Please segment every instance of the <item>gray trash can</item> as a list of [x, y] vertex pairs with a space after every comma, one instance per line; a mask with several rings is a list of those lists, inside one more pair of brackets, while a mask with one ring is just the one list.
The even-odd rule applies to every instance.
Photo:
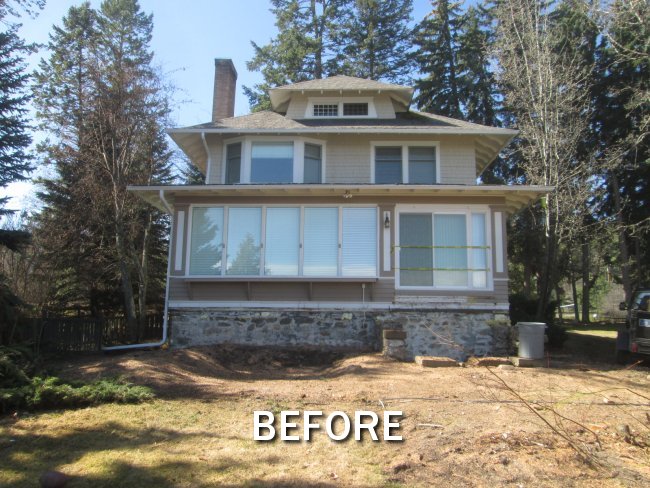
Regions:
[[520, 358], [533, 359], [544, 359], [544, 336], [546, 327], [546, 323], [536, 322], [517, 322], [519, 341], [518, 355]]

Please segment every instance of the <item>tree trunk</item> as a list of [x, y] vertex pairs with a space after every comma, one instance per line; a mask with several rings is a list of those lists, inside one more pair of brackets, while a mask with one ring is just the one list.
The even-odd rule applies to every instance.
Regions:
[[128, 258], [126, 248], [123, 225], [119, 216], [116, 216], [115, 232], [116, 246], [118, 257], [124, 308], [128, 329], [132, 340], [137, 341], [137, 325], [133, 289], [130, 275], [128, 267]]
[[570, 277], [571, 282], [573, 301], [574, 318], [576, 322], [580, 322], [579, 308], [579, 304], [576, 282], [575, 276], [572, 272]]
[[[316, 0], [311, 0], [311, 8], [313, 28], [313, 33], [317, 43], [317, 47], [315, 53], [314, 77], [320, 80], [323, 76], [322, 62], [323, 50], [323, 46], [322, 31], [319, 18], [316, 7]], [[323, 12], [323, 17], [325, 17], [325, 12]], [[326, 8], [324, 4], [322, 8]]]
[[149, 239], [154, 216], [149, 211], [147, 224], [145, 227], [143, 237], [142, 250], [138, 274], [139, 274], [138, 293], [139, 325], [138, 332], [138, 338], [142, 339], [147, 321], [147, 297], [149, 278], [149, 270], [148, 266], [149, 262]]
[[619, 247], [622, 282], [624, 289], [626, 303], [629, 303], [632, 293], [632, 283], [630, 275], [629, 257], [625, 227], [622, 215], [622, 208], [620, 196], [620, 189], [617, 176], [612, 172], [610, 175], [610, 181], [612, 188], [612, 193], [615, 209], [616, 221], [618, 226], [619, 238]]
[[590, 290], [591, 286], [589, 269], [590, 263], [590, 251], [588, 242], [585, 238], [581, 246], [581, 264], [582, 286], [582, 322], [586, 324], [590, 322]]

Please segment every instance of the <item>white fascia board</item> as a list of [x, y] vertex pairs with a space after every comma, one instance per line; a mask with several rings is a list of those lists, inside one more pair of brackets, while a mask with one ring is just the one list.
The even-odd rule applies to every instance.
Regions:
[[396, 137], [403, 134], [407, 134], [411, 135], [418, 134], [426, 135], [433, 134], [468, 135], [507, 136], [511, 138], [520, 133], [516, 130], [510, 129], [498, 129], [490, 130], [453, 128], [455, 129], [431, 128], [416, 129], [396, 127], [392, 128], [334, 128], [325, 126], [323, 127], [298, 128], [294, 129], [266, 129], [232, 128], [223, 129], [213, 128], [206, 128], [168, 129], [166, 133], [171, 134], [211, 133], [220, 134], [273, 134], [271, 135], [328, 133], [335, 134], [360, 134], [364, 133], [373, 134], [390, 134]]

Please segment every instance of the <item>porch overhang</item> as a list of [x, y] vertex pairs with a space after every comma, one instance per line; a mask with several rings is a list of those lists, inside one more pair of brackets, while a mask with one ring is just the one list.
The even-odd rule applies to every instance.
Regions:
[[515, 185], [511, 186], [501, 185], [445, 185], [345, 184], [241, 184], [237, 185], [187, 185], [129, 186], [128, 190], [162, 211], [169, 213], [168, 203], [173, 207], [178, 198], [185, 200], [193, 198], [213, 197], [220, 198], [247, 198], [256, 197], [285, 198], [305, 198], [305, 202], [314, 197], [325, 198], [340, 197], [342, 202], [354, 203], [354, 197], [375, 197], [379, 199], [389, 197], [407, 198], [412, 197], [436, 197], [459, 198], [461, 204], [464, 197], [490, 197], [502, 199], [509, 212], [513, 212], [531, 203], [554, 190], [552, 186]]

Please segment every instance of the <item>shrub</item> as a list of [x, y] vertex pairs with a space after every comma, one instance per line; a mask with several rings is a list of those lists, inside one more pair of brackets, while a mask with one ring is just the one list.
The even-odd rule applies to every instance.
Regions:
[[568, 336], [564, 327], [555, 321], [555, 317], [558, 304], [556, 301], [551, 301], [548, 305], [541, 318], [537, 317], [537, 311], [538, 299], [534, 298], [529, 298], [522, 294], [513, 294], [508, 297], [510, 305], [509, 309], [511, 324], [514, 325], [518, 322], [543, 321], [547, 326], [546, 332], [550, 345], [559, 347], [565, 342]]
[[104, 379], [88, 384], [65, 382], [56, 377], [34, 377], [28, 385], [11, 388], [0, 389], [0, 413], [21, 408], [32, 410], [59, 408], [75, 408], [96, 405], [104, 403], [138, 403], [151, 400], [154, 396], [150, 388], [133, 385], [121, 379]]
[[33, 358], [30, 350], [25, 347], [0, 347], [0, 388], [10, 388], [23, 386], [30, 384], [30, 375], [33, 370]]
[[33, 376], [35, 369], [35, 361], [29, 348], [11, 347], [0, 347], [0, 413], [22, 408], [33, 410], [55, 408], [74, 408], [109, 403], [137, 403], [150, 400], [154, 396], [151, 390], [146, 387], [133, 385], [119, 378], [109, 379], [102, 379], [89, 384], [77, 382], [67, 382], [52, 376]]

